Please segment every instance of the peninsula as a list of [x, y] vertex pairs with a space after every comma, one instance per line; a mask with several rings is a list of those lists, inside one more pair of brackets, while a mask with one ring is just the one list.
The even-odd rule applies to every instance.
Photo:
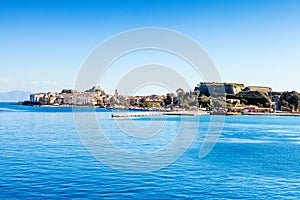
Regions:
[[95, 86], [85, 91], [81, 92], [71, 89], [64, 89], [60, 92], [51, 92], [30, 94], [29, 101], [20, 102], [24, 105], [37, 106], [90, 106], [98, 108], [121, 109], [147, 110], [158, 111], [203, 111], [214, 114], [230, 114], [234, 115], [241, 114], [275, 114], [286, 115], [293, 114], [298, 115], [300, 108], [300, 93], [295, 91], [287, 92], [289, 91], [281, 92], [273, 91], [272, 88], [264, 86], [246, 86], [243, 84], [235, 83], [200, 82], [193, 90], [185, 91], [179, 88], [175, 92], [164, 95], [131, 96], [118, 94], [117, 89], [114, 94], [106, 94], [100, 86]]

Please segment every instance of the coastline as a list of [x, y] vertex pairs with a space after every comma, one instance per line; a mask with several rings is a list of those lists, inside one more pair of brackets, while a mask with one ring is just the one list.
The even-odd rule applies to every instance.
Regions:
[[249, 112], [247, 113], [243, 113], [243, 115], [253, 115], [268, 116], [300, 116], [300, 113], [294, 113], [282, 112], [278, 113], [280, 112], [272, 113], [259, 113]]
[[[19, 103], [21, 102], [5, 102], [8, 103], [15, 103], [20, 105], [21, 106], [39, 107], [52, 108], [82, 108], [103, 109], [108, 109], [114, 111], [118, 110], [129, 111], [139, 111], [139, 113], [154, 113], [153, 115], [159, 115], [156, 113], [161, 113], [161, 115], [180, 115], [189, 116], [210, 115], [217, 115], [236, 116], [243, 115], [262, 116], [295, 116], [300, 117], [300, 113], [298, 112], [273, 112], [275, 113], [267, 112], [225, 112], [227, 113], [223, 112], [221, 113], [208, 111], [182, 110], [168, 110], [164, 108], [157, 109], [145, 108], [139, 108], [135, 109], [129, 108], [102, 108], [98, 106], [82, 105], [23, 105]], [[141, 114], [134, 114], [137, 116], [142, 116]], [[143, 114], [143, 116], [147, 115]], [[122, 116], [120, 117], [124, 117], [126, 116]]]

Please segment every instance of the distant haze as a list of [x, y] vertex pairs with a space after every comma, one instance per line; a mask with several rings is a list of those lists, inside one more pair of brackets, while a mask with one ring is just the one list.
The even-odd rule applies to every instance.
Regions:
[[26, 91], [15, 90], [15, 91], [6, 92], [0, 93], [0, 101], [5, 102], [15, 102], [20, 101], [29, 100], [29, 98], [30, 92]]

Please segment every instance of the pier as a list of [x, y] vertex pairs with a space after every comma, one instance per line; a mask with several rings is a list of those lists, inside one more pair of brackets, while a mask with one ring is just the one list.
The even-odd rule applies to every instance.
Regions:
[[118, 118], [135, 117], [141, 117], [154, 116], [171, 115], [188, 116], [196, 116], [203, 115], [207, 115], [211, 114], [207, 112], [203, 112], [185, 111], [173, 111], [171, 112], [126, 112], [112, 113], [112, 118]]

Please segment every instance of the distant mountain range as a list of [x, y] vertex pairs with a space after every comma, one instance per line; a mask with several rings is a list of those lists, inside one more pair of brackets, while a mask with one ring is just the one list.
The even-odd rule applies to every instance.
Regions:
[[14, 102], [28, 100], [29, 100], [29, 96], [31, 92], [25, 91], [16, 90], [14, 91], [0, 93], [0, 101], [2, 101], [9, 102], [7, 101]]

